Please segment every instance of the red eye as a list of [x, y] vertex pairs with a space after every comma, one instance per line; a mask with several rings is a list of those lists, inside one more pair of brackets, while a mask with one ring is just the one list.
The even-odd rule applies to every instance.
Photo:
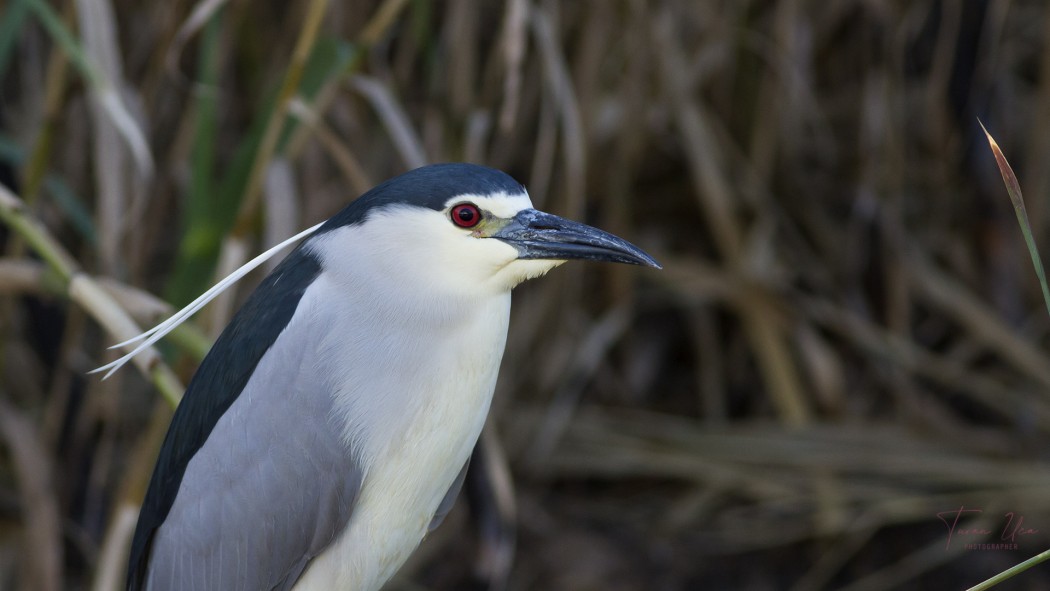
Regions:
[[474, 204], [468, 203], [463, 203], [453, 207], [451, 211], [451, 220], [458, 226], [464, 228], [473, 228], [481, 221], [482, 217], [480, 210]]

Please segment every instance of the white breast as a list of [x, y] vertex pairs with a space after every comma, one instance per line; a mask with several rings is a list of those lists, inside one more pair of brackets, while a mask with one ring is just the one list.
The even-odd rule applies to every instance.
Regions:
[[329, 385], [336, 397], [336, 420], [344, 424], [348, 447], [365, 469], [363, 487], [347, 527], [324, 553], [314, 559], [294, 589], [299, 590], [351, 589], [358, 591], [378, 589], [403, 563], [421, 541], [437, 507], [472, 452], [488, 412], [505, 343], [511, 294], [491, 294], [470, 301], [401, 288], [392, 293], [382, 285], [360, 285], [360, 276], [325, 272], [307, 290], [303, 299], [319, 299], [325, 306], [304, 306], [326, 315], [316, 371], [332, 377]]

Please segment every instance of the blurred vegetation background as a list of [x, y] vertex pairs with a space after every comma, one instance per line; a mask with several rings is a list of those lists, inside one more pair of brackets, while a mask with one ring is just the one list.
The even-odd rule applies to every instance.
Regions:
[[[666, 266], [661, 272], [580, 263], [520, 288], [490, 427], [513, 472], [515, 527], [492, 534], [483, 486], [455, 511], [389, 587], [393, 589], [878, 589], [950, 589], [970, 586], [1050, 546], [1050, 368], [1045, 353], [1050, 324], [1008, 199], [976, 120], [982, 118], [1018, 171], [1037, 241], [1050, 230], [1050, 6], [1037, 0], [708, 0], [380, 0], [277, 2], [82, 0], [5, 0], [0, 11], [0, 472], [0, 589], [115, 589], [123, 579], [125, 547], [172, 405], [210, 341], [261, 275], [252, 275], [141, 363], [104, 381], [84, 373], [115, 357], [105, 347], [155, 323], [262, 249], [329, 216], [375, 183], [426, 162], [466, 160], [502, 168], [526, 184], [536, 206], [608, 229], [642, 246]], [[1026, 572], [999, 589], [1050, 589], [1046, 567]], [[507, 518], [508, 489], [498, 478], [492, 486]], [[1010, 543], [1011, 549], [966, 549], [972, 543]]]

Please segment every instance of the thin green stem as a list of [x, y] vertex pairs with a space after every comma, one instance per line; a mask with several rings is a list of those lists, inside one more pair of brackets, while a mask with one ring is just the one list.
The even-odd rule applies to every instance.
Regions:
[[1014, 209], [1037, 276], [1048, 313], [1050, 313], [1050, 290], [1048, 286], [1043, 266], [1033, 234], [1025, 206], [1020, 186], [1015, 174], [997, 143], [980, 121], [978, 121], [986, 136], [1001, 173]]
[[65, 52], [76, 67], [92, 86], [100, 86], [104, 84], [104, 79], [91, 65], [80, 46], [73, 35], [54, 11], [44, 0], [27, 0], [28, 7], [32, 10], [52, 38]]
[[1038, 564], [1050, 559], [1050, 550], [1047, 550], [994, 576], [967, 590], [968, 591], [984, 591], [991, 588], [1000, 583], [1007, 580], [1020, 573]]

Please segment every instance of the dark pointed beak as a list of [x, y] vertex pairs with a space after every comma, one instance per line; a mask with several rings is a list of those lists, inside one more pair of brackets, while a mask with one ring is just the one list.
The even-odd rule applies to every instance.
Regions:
[[533, 209], [527, 209], [519, 212], [507, 225], [491, 236], [507, 243], [518, 250], [520, 259], [542, 259], [559, 260], [580, 259], [641, 265], [661, 269], [661, 265], [639, 248], [616, 236], [593, 227]]

